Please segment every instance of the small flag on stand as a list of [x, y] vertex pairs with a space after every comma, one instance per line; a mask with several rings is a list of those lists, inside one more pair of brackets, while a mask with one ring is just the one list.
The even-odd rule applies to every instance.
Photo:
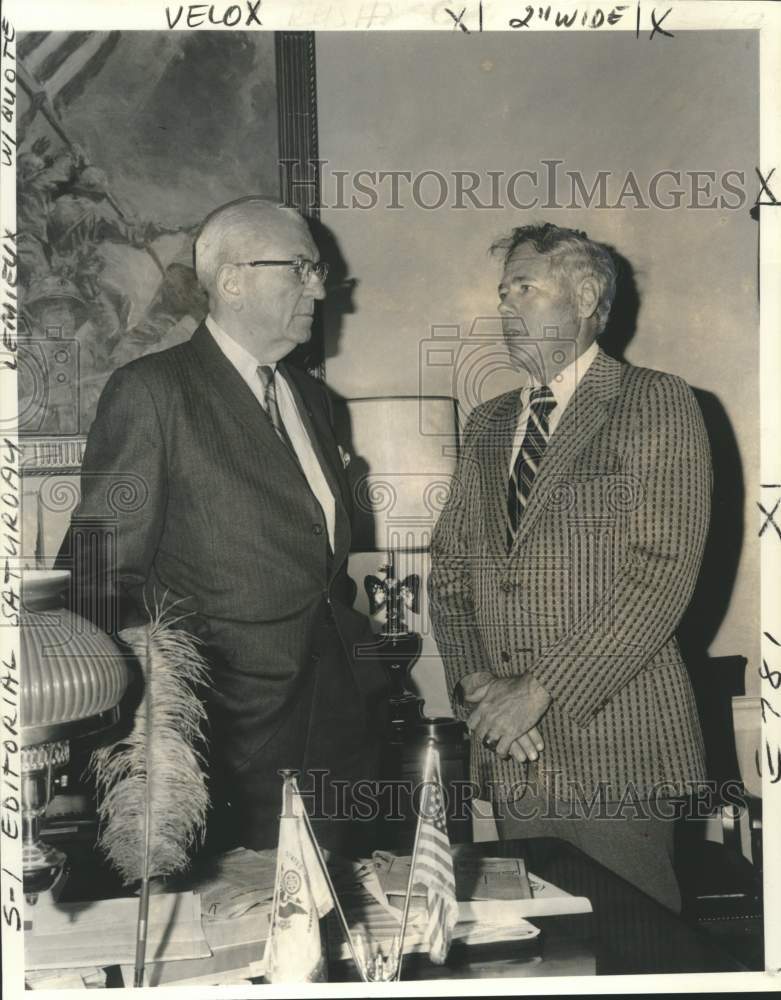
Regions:
[[424, 884], [427, 891], [427, 923], [423, 940], [428, 944], [430, 960], [436, 964], [445, 964], [458, 916], [458, 906], [455, 893], [455, 879], [447, 830], [439, 756], [434, 740], [430, 740], [424, 767], [423, 787], [402, 919], [399, 943], [396, 953], [395, 981], [400, 981], [404, 954], [404, 943], [408, 920], [413, 885], [416, 880]]
[[458, 917], [458, 908], [455, 891], [455, 880], [445, 816], [444, 793], [441, 777], [438, 751], [432, 748], [429, 779], [424, 787], [421, 804], [421, 820], [417, 854], [417, 881], [424, 882], [427, 888], [427, 908], [428, 920], [425, 934], [431, 961], [442, 965], [446, 959], [453, 933]]
[[322, 870], [304, 815], [304, 806], [297, 789], [294, 776], [286, 776], [283, 787], [283, 810], [280, 827], [275, 886], [272, 907], [270, 935], [267, 946], [266, 980], [271, 983], [322, 981], [325, 977], [325, 959], [321, 943], [319, 919], [325, 916], [334, 905], [330, 889]]

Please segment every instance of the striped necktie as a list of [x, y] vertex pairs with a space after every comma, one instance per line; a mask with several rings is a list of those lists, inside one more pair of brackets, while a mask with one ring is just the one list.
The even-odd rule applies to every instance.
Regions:
[[514, 464], [508, 485], [507, 516], [507, 550], [510, 551], [516, 538], [521, 517], [526, 506], [531, 488], [547, 444], [549, 433], [549, 415], [556, 405], [556, 401], [548, 385], [532, 389], [530, 396], [528, 418], [523, 440]]
[[265, 411], [278, 436], [290, 451], [293, 456], [297, 457], [291, 441], [288, 435], [281, 417], [276, 396], [275, 383], [275, 370], [268, 365], [260, 365], [257, 369], [257, 374], [263, 386], [263, 394]]

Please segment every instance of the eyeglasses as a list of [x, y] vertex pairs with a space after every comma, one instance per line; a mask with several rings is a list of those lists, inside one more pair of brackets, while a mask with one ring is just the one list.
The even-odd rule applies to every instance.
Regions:
[[309, 259], [298, 256], [290, 260], [256, 260], [245, 262], [235, 262], [235, 266], [266, 267], [287, 266], [292, 271], [297, 274], [302, 284], [306, 284], [313, 274], [317, 279], [324, 283], [329, 269], [328, 263], [324, 261], [315, 262]]

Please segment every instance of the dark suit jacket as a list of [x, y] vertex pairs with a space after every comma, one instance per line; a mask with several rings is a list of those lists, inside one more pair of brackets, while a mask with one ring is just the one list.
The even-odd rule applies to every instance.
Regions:
[[176, 610], [192, 613], [182, 623], [202, 638], [212, 667], [211, 707], [214, 746], [228, 770], [234, 773], [252, 757], [260, 765], [262, 748], [279, 729], [316, 662], [313, 641], [326, 615], [334, 618], [354, 684], [344, 692], [345, 703], [355, 705], [354, 745], [377, 737], [371, 715], [385, 682], [375, 661], [355, 662], [355, 645], [373, 640], [367, 620], [352, 609], [353, 588], [344, 570], [350, 543], [350, 494], [331, 427], [328, 392], [320, 382], [289, 365], [278, 366], [292, 388], [301, 415], [336, 502], [335, 552], [330, 556], [324, 515], [293, 456], [281, 441], [245, 383], [202, 324], [189, 342], [139, 359], [117, 370], [106, 385], [87, 444], [82, 471], [82, 498], [58, 557], [58, 565], [75, 570], [75, 602], [81, 614], [119, 628], [145, 619], [144, 606], [181, 601]]
[[669, 795], [704, 777], [703, 743], [693, 695], [674, 634], [696, 583], [709, 521], [711, 476], [708, 442], [699, 408], [689, 387], [676, 376], [617, 362], [600, 351], [581, 381], [550, 440], [533, 484], [512, 551], [506, 552], [505, 515], [510, 451], [519, 413], [519, 393], [510, 392], [476, 407], [466, 425], [456, 484], [433, 534], [430, 583], [432, 623], [444, 660], [449, 690], [469, 672], [488, 671], [503, 677], [530, 673], [547, 689], [553, 700], [539, 727], [546, 746], [538, 764], [528, 769], [473, 745], [474, 776], [499, 800], [522, 796], [526, 779], [556, 774], [562, 797], [578, 786], [590, 797], [602, 782], [613, 801], [628, 793]]

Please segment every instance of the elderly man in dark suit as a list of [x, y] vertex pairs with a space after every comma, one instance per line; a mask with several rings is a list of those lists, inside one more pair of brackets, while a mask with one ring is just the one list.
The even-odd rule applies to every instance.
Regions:
[[[163, 600], [185, 615], [182, 624], [201, 638], [212, 670], [209, 697], [214, 796], [230, 801], [233, 839], [253, 849], [276, 845], [283, 768], [303, 769], [302, 788], [310, 790], [309, 808], [322, 818], [316, 825], [324, 844], [345, 849], [361, 825], [348, 821], [351, 783], [374, 776], [378, 728], [375, 714], [385, 684], [378, 664], [355, 655], [359, 646], [373, 642], [367, 619], [351, 609], [353, 590], [345, 569], [350, 542], [350, 493], [331, 423], [329, 396], [323, 384], [283, 360], [310, 337], [315, 303], [324, 297], [326, 269], [304, 220], [294, 211], [266, 199], [250, 198], [221, 207], [205, 221], [195, 242], [196, 272], [209, 297], [209, 315], [188, 343], [132, 361], [114, 373], [103, 392], [84, 456], [81, 503], [59, 555], [59, 564], [75, 568], [77, 605], [94, 618], [97, 607], [117, 608], [119, 628], [144, 620], [145, 608]], [[118, 496], [124, 504], [114, 520], [116, 563], [96, 572], [88, 534], [104, 519], [112, 520]]]
[[609, 250], [579, 232], [548, 225], [520, 227], [494, 247], [505, 263], [498, 294], [503, 333], [514, 367], [525, 376], [523, 387], [478, 405], [466, 425], [456, 484], [433, 534], [430, 585], [432, 618], [454, 704], [473, 732], [473, 771], [486, 796], [492, 798], [500, 837], [551, 835], [565, 837], [673, 909], [681, 903], [672, 867], [673, 799], [704, 777], [703, 744], [692, 692], [674, 634], [695, 586], [709, 521], [711, 474], [707, 437], [696, 401], [687, 384], [673, 375], [620, 363], [604, 354], [595, 341], [605, 325], [615, 290], [615, 267]]

